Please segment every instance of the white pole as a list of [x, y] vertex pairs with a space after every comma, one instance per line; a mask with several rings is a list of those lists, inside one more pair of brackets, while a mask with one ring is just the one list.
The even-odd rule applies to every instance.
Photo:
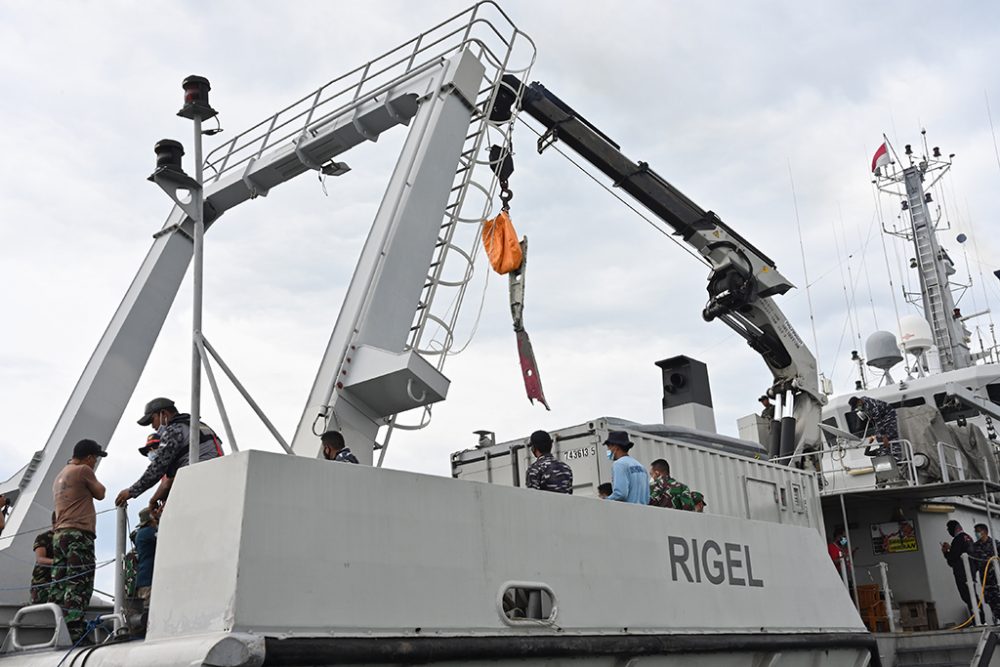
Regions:
[[889, 587], [887, 574], [888, 566], [884, 561], [878, 563], [884, 596], [884, 601], [888, 623], [889, 631], [894, 633], [896, 630], [895, 621], [892, 606], [892, 595]]
[[200, 456], [200, 421], [201, 371], [200, 343], [202, 330], [203, 262], [204, 219], [202, 181], [203, 174], [202, 161], [202, 118], [196, 112], [193, 117], [194, 129], [194, 147], [195, 179], [198, 185], [191, 193], [194, 216], [192, 220], [193, 226], [193, 301], [191, 387], [189, 459], [189, 466], [198, 463]]
[[961, 557], [967, 580], [966, 584], [969, 592], [973, 614], [973, 624], [980, 627], [983, 623], [980, 619], [977, 606], [979, 598], [976, 592], [976, 586], [971, 571], [970, 562], [968, 553], [963, 553]]
[[115, 630], [120, 629], [124, 615], [124, 605], [126, 593], [125, 588], [124, 560], [125, 556], [127, 535], [127, 506], [117, 507], [116, 516], [116, 539], [115, 562], [114, 599]]

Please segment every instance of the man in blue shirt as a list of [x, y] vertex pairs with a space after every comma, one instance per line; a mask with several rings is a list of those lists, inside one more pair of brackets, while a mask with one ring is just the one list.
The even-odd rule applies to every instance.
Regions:
[[607, 457], [612, 460], [612, 492], [606, 500], [620, 501], [644, 505], [649, 503], [649, 476], [644, 466], [627, 454], [633, 445], [625, 431], [610, 431], [604, 444], [607, 448]]

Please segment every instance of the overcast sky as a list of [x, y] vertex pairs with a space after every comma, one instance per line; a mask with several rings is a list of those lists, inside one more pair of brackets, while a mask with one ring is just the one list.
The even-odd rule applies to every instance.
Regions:
[[[800, 288], [778, 301], [840, 393], [853, 387], [850, 351], [875, 329], [894, 329], [895, 314], [868, 167], [884, 131], [900, 148], [927, 130], [930, 143], [956, 155], [953, 176], [940, 196], [953, 229], [941, 233], [964, 279], [969, 271], [954, 235], [964, 231], [974, 287], [959, 305], [968, 313], [999, 302], [994, 201], [1000, 178], [986, 97], [1000, 109], [996, 3], [963, 3], [959, 9], [932, 2], [841, 3], [590, 2], [503, 2], [508, 14], [538, 45], [532, 74], [622, 146], [755, 244]], [[68, 396], [171, 206], [163, 194], [145, 179], [154, 166], [153, 143], [168, 136], [190, 143], [190, 124], [174, 115], [181, 101], [180, 81], [191, 72], [208, 76], [225, 133], [207, 140], [209, 149], [319, 86], [466, 7], [465, 2], [232, 2], [3, 3], [0, 7], [0, 119], [4, 156], [0, 163], [0, 311], [4, 312], [0, 361], [0, 479], [7, 478], [43, 446]], [[554, 152], [536, 155], [533, 135], [524, 125], [516, 127], [513, 222], [532, 241], [525, 316], [552, 411], [528, 403], [522, 386], [506, 297], [506, 278], [489, 277], [481, 262], [466, 302], [457, 344], [467, 341], [481, 301], [481, 322], [467, 350], [444, 366], [452, 388], [427, 429], [394, 435], [386, 466], [448, 475], [450, 453], [476, 444], [473, 429], [491, 429], [501, 441], [609, 415], [650, 423], [661, 418], [658, 359], [685, 353], [708, 363], [720, 432], [736, 435], [736, 418], [759, 409], [755, 399], [771, 382], [762, 360], [719, 322], [702, 322], [706, 269]], [[310, 173], [228, 213], [207, 237], [205, 331], [287, 437], [291, 437], [405, 130], [401, 129], [344, 157], [355, 170], [323, 188]], [[185, 282], [99, 474], [113, 493], [136, 480], [145, 462], [135, 451], [147, 434], [135, 421], [149, 397], [167, 394], [188, 408], [190, 285]], [[226, 386], [241, 447], [278, 450], [272, 439]], [[887, 239], [893, 285], [915, 288], [916, 274], [900, 271], [912, 250]], [[797, 219], [801, 229], [818, 345], [810, 319]], [[884, 197], [886, 223], [895, 221], [899, 204]], [[204, 420], [222, 429], [215, 408], [208, 404]], [[914, 310], [897, 298], [900, 314]]]

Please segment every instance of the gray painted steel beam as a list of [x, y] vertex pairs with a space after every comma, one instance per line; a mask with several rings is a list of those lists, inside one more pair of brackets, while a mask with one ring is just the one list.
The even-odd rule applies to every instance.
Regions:
[[[318, 456], [321, 449], [317, 435], [328, 428], [340, 430], [352, 451], [362, 463], [371, 464], [376, 433], [392, 414], [445, 398], [447, 379], [405, 347], [438, 236], [483, 72], [483, 65], [467, 51], [452, 60], [434, 93], [422, 100], [363, 249], [291, 446], [298, 455]], [[379, 394], [411, 399], [378, 405], [371, 397]]]
[[[42, 460], [21, 492], [0, 541], [0, 563], [0, 604], [24, 604], [29, 598], [27, 587], [33, 565], [30, 556], [34, 535], [47, 529], [50, 522], [52, 484], [80, 438], [91, 438], [107, 446], [132, 395], [192, 258], [191, 220], [176, 206], [154, 242], [76, 385], [45, 446]], [[457, 67], [464, 54], [424, 65], [378, 96], [362, 101], [340, 114], [307, 127], [299, 138], [280, 146], [248, 164], [244, 170], [235, 170], [205, 184], [206, 216], [210, 221], [233, 207], [311, 169], [300, 156], [319, 166], [376, 135], [401, 124], [408, 124], [418, 109], [418, 99], [437, 94], [444, 80], [459, 91], [468, 91], [470, 67]], [[465, 135], [468, 117], [460, 129]]]

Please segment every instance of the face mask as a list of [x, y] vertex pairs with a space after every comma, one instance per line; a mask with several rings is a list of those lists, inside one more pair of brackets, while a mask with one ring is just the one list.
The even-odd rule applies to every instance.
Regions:
[[609, 460], [613, 461], [614, 459], [613, 453], [610, 449], [606, 451], [606, 455], [608, 459]]
[[147, 457], [150, 462], [154, 462], [158, 456], [158, 452], [155, 450], [150, 450], [147, 456]]
[[981, 540], [983, 537], [983, 533], [978, 531], [975, 534], [975, 536], [977, 540]]
[[847, 538], [842, 536], [839, 540], [839, 544], [842, 546], [846, 546], [848, 542]]

